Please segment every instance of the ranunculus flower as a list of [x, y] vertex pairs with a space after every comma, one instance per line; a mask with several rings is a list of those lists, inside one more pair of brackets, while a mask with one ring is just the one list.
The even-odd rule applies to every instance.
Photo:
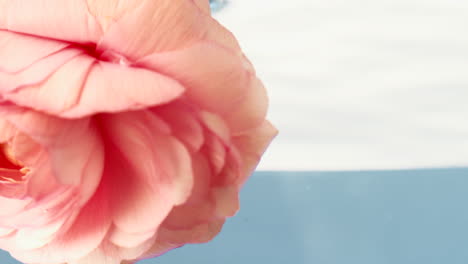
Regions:
[[234, 37], [211, 17], [207, 0], [0, 0], [0, 246], [21, 261], [31, 264], [106, 264], [129, 263], [136, 259], [154, 256], [184, 244], [206, 242], [219, 232], [226, 218], [238, 211], [238, 190], [253, 170], [276, 131], [265, 119], [267, 100], [265, 89], [255, 75], [253, 68], [241, 51]]

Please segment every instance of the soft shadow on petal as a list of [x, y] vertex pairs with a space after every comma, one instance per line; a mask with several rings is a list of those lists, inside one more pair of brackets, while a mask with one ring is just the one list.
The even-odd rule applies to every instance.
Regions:
[[204, 141], [203, 129], [197, 118], [198, 112], [190, 107], [190, 106], [181, 102], [174, 102], [156, 107], [151, 109], [155, 114], [163, 119], [168, 123], [169, 123], [172, 129], [172, 134], [176, 137], [193, 153], [199, 151]]
[[184, 202], [190, 193], [193, 182], [190, 156], [186, 148], [173, 136], [162, 133], [154, 128], [160, 121], [149, 111], [137, 111], [110, 115], [105, 115], [101, 117], [102, 126], [105, 130], [107, 145], [112, 147], [106, 150], [106, 158], [109, 166], [105, 167], [113, 177], [112, 190], [113, 219], [116, 226], [121, 230], [131, 233], [136, 233], [155, 229], [165, 218], [173, 206]]
[[90, 253], [98, 247], [106, 235], [111, 223], [111, 217], [108, 203], [109, 199], [108, 187], [108, 183], [102, 182], [96, 192], [86, 205], [80, 210], [78, 215], [67, 229], [61, 231], [63, 232], [50, 243], [43, 247], [38, 249], [26, 251], [12, 251], [11, 254], [16, 258], [27, 263], [58, 263], [65, 262], [72, 259], [78, 259]]

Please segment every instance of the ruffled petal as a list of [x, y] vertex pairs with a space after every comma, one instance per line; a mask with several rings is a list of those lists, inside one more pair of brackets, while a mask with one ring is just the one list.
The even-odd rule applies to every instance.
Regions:
[[[91, 118], [87, 118], [72, 120], [58, 118], [34, 111], [24, 109], [16, 106], [8, 105], [0, 108], [0, 113], [12, 124], [19, 130], [30, 136], [32, 140], [40, 144], [43, 148], [47, 150], [48, 159], [48, 163], [31, 164], [31, 169], [35, 170], [35, 164], [42, 176], [36, 175], [43, 180], [47, 179], [48, 172], [51, 172], [54, 178], [62, 185], [70, 185], [74, 186], [80, 190], [79, 202], [82, 206], [89, 199], [94, 192], [101, 178], [104, 164], [104, 152], [101, 139], [95, 123]], [[40, 187], [47, 188], [47, 186], [38, 184], [37, 180], [34, 179], [30, 187], [30, 192], [35, 193], [43, 193]], [[49, 171], [43, 169], [50, 167]], [[53, 180], [50, 184], [54, 184]]]
[[199, 8], [206, 13], [209, 14], [211, 13], [210, 4], [209, 6], [209, 1], [201, 0], [192, 0], [198, 7]]
[[161, 122], [155, 115], [148, 111], [140, 111], [103, 116], [101, 120], [108, 142], [113, 147], [106, 151], [106, 158], [109, 165], [106, 169], [106, 173], [112, 175], [112, 199], [114, 224], [121, 230], [131, 233], [137, 233], [149, 230], [154, 230], [163, 220], [173, 206], [184, 202], [190, 193], [193, 182], [190, 157], [185, 147], [171, 135], [162, 133], [157, 127]]
[[96, 249], [92, 252], [86, 256], [77, 260], [73, 260], [68, 262], [68, 264], [95, 264], [99, 263], [112, 264], [116, 264], [133, 263], [124, 260], [135, 259], [143, 255], [154, 243], [156, 237], [153, 237], [135, 247], [127, 248], [120, 247], [106, 241], [105, 241]]
[[88, 254], [98, 248], [107, 233], [111, 223], [111, 219], [108, 201], [109, 196], [107, 187], [108, 183], [103, 182], [88, 203], [81, 209], [69, 228], [62, 230], [62, 233], [53, 239], [54, 240], [43, 247], [34, 250], [20, 251], [11, 250], [12, 256], [26, 263], [57, 263], [68, 262], [69, 260], [78, 259]]
[[157, 115], [169, 123], [172, 129], [172, 134], [176, 137], [192, 152], [198, 152], [202, 146], [204, 141], [203, 129], [197, 117], [197, 111], [196, 111], [187, 105], [181, 102], [171, 102], [171, 103], [153, 108], [152, 111]]

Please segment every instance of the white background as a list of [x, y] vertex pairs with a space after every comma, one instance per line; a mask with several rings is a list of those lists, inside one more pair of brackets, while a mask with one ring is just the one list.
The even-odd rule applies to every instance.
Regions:
[[268, 118], [280, 129], [280, 134], [268, 150], [259, 166], [259, 170], [341, 170], [386, 169], [462, 166], [468, 165], [468, 1], [442, 0], [379, 0], [375, 1], [355, 0], [340, 1], [328, 0], [232, 0], [225, 9], [215, 14], [216, 18], [237, 36], [245, 52], [256, 66], [259, 75], [269, 90], [271, 104]]

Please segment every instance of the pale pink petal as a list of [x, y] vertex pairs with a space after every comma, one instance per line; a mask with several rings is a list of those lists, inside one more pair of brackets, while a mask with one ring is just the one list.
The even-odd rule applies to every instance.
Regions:
[[28, 176], [23, 173], [17, 169], [8, 169], [0, 168], [0, 196], [7, 198], [22, 199], [26, 196], [27, 192], [27, 188], [23, 180]]
[[265, 119], [267, 111], [268, 105], [268, 99], [267, 95], [266, 90], [260, 80], [256, 79], [251, 84], [245, 96], [233, 110], [228, 112], [224, 114], [224, 118], [226, 122], [230, 128], [232, 134], [235, 135], [241, 133], [246, 130], [254, 128], [262, 124]]
[[0, 30], [0, 61], [3, 63], [0, 66], [0, 71], [8, 73], [14, 73], [22, 70], [41, 59], [42, 59], [70, 45], [64, 42], [60, 42], [55, 40], [45, 39], [3, 30]]
[[208, 14], [212, 13], [211, 12], [210, 5], [209, 6], [209, 1], [201, 0], [192, 0], [201, 10]]
[[14, 232], [15, 232], [15, 229], [13, 228], [6, 228], [0, 227], [0, 238], [1, 240], [3, 236], [4, 237], [10, 235]]
[[[29, 135], [35, 141], [42, 145], [48, 152], [48, 164], [41, 163], [41, 166], [50, 166], [54, 177], [59, 183], [77, 186], [80, 190], [80, 203], [84, 204], [94, 192], [100, 180], [104, 164], [104, 153], [101, 139], [94, 120], [88, 118], [73, 120], [62, 119], [37, 112], [28, 110], [13, 106], [5, 106], [0, 109], [6, 119], [19, 130]], [[40, 190], [31, 189], [31, 192], [37, 193], [41, 193]], [[32, 185], [31, 188], [40, 187], [36, 185]], [[30, 169], [34, 170], [34, 166]]]
[[218, 115], [210, 112], [204, 111], [200, 111], [199, 116], [200, 120], [205, 127], [221, 140], [225, 145], [229, 145], [230, 144], [231, 132], [224, 119], [223, 119]]
[[63, 225], [68, 218], [62, 218], [55, 221], [50, 224], [39, 227], [27, 227], [19, 229], [14, 236], [13, 240], [8, 242], [8, 244], [14, 245], [14, 250], [30, 250], [39, 248], [44, 246], [53, 240], [58, 230], [63, 227]]
[[92, 57], [83, 54], [75, 57], [65, 63], [56, 71], [44, 81], [36, 84], [25, 86], [15, 92], [9, 93], [4, 95], [5, 98], [18, 104], [40, 110], [46, 111], [50, 113], [57, 113], [71, 108], [79, 102], [83, 87], [90, 69], [95, 61]]
[[117, 227], [114, 227], [110, 232], [108, 239], [111, 242], [117, 246], [125, 248], [130, 248], [135, 247], [146, 241], [151, 238], [156, 234], [157, 229], [151, 231], [147, 231], [139, 233], [131, 233], [121, 230]]
[[160, 224], [173, 206], [186, 200], [192, 187], [192, 176], [190, 156], [184, 146], [173, 137], [151, 128], [156, 127], [153, 123], [158, 124], [161, 120], [154, 120], [155, 116], [149, 110], [111, 115], [104, 115], [101, 119], [109, 145], [113, 145], [112, 149], [106, 151], [106, 159], [109, 164], [105, 172], [113, 176], [112, 187], [113, 192], [112, 199], [114, 223], [121, 230], [132, 233], [136, 233], [148, 230], [152, 230]]
[[215, 237], [220, 231], [226, 219], [218, 219], [211, 222], [198, 225], [190, 229], [180, 229], [174, 230], [163, 227], [161, 227], [157, 239], [150, 249], [147, 250], [139, 259], [155, 257], [167, 252], [167, 251], [181, 246], [188, 243], [204, 243], [209, 241]]
[[[2, 210], [0, 210], [0, 217], [8, 217], [16, 214], [20, 212], [33, 202], [33, 199], [29, 198], [21, 199], [22, 200], [12, 198], [8, 198], [0, 196], [0, 203], [2, 206]], [[2, 226], [0, 223], [0, 227]]]
[[0, 142], [6, 142], [16, 134], [16, 128], [8, 122], [4, 118], [0, 117]]
[[7, 73], [0, 71], [0, 99], [5, 96], [7, 92], [12, 92], [21, 87], [28, 85], [32, 85], [41, 82], [47, 78], [61, 66], [74, 57], [82, 53], [83, 51], [76, 49], [64, 49], [62, 52], [58, 52], [50, 55], [38, 61], [22, 71], [15, 73]]
[[154, 237], [147, 240], [139, 245], [135, 247], [129, 248], [123, 248], [115, 245], [104, 240], [103, 243], [91, 253], [84, 257], [76, 260], [69, 261], [68, 264], [95, 264], [99, 263], [112, 264], [133, 263], [132, 262], [124, 261], [123, 260], [135, 259], [139, 257], [147, 251], [154, 244], [155, 238]]
[[72, 108], [61, 113], [55, 113], [61, 116], [74, 118], [98, 112], [114, 112], [135, 109], [139, 109], [150, 106], [166, 103], [180, 96], [186, 90], [180, 84], [173, 80], [154, 72], [145, 69], [128, 67], [104, 62], [98, 62], [92, 66], [81, 93], [78, 103]]
[[197, 116], [197, 112], [184, 103], [178, 102], [171, 102], [171, 103], [153, 108], [154, 113], [158, 115], [168, 123], [169, 123], [172, 128], [172, 132], [174, 136], [184, 143], [191, 152], [197, 152], [201, 147], [204, 141], [203, 129], [196, 117]]
[[[135, 68], [104, 62], [98, 62], [92, 57], [83, 54], [75, 57], [66, 62], [45, 81], [34, 85], [24, 86], [32, 81], [15, 78], [11, 81], [20, 81], [14, 85], [9, 86], [15, 88], [21, 84], [23, 88], [3, 94], [3, 97], [19, 105], [69, 118], [75, 118], [99, 112], [113, 112], [141, 108], [165, 103], [181, 95], [185, 90], [180, 84], [173, 80], [154, 72], [140, 68]], [[68, 49], [58, 54], [66, 53], [75, 49]], [[0, 73], [0, 83], [2, 78]]]
[[10, 142], [10, 150], [13, 157], [17, 160], [25, 167], [29, 167], [39, 162], [41, 158], [45, 155], [44, 150], [40, 145], [31, 139], [27, 134], [17, 131], [17, 132]]
[[213, 188], [212, 191], [213, 199], [215, 200], [216, 208], [216, 215], [221, 218], [226, 217], [230, 217], [235, 215], [239, 209], [239, 188], [236, 186], [229, 186], [227, 187], [223, 187]]
[[[75, 188], [66, 187], [62, 187], [55, 190], [55, 191], [39, 201], [29, 202], [27, 207], [23, 208], [23, 210], [14, 215], [0, 219], [0, 226], [13, 226], [25, 228], [29, 227], [36, 228], [51, 224], [56, 220], [69, 214], [77, 204], [78, 200]], [[30, 220], [34, 218], [34, 222]]]
[[247, 92], [252, 82], [256, 81], [255, 76], [250, 64], [239, 51], [232, 51], [218, 45], [210, 43], [196, 43], [187, 48], [171, 52], [153, 54], [141, 59], [138, 63], [139, 64], [171, 77], [177, 80], [187, 87], [186, 95], [195, 103], [203, 109], [210, 111], [221, 112], [226, 112], [234, 109]]
[[[178, 49], [186, 46], [202, 38], [207, 30], [209, 23], [211, 19], [203, 12], [191, 1], [183, 0], [179, 1], [167, 0], [140, 0], [138, 6], [132, 5], [123, 13], [117, 10], [112, 18], [117, 21], [110, 25], [98, 46], [98, 50], [112, 50], [133, 60], [143, 57], [152, 53]], [[127, 6], [133, 1], [127, 1]]]
[[173, 230], [188, 230], [195, 227], [195, 226], [203, 224], [212, 220], [216, 217], [216, 210], [214, 202], [210, 199], [206, 199], [205, 201], [196, 203], [186, 204], [179, 206], [175, 207], [168, 216], [163, 224], [163, 227]]
[[[273, 139], [278, 133], [277, 129], [271, 125], [271, 123], [265, 120], [260, 126], [241, 135], [234, 137], [233, 140], [234, 145], [239, 149], [244, 165], [243, 175], [247, 176], [251, 174], [259, 162], [262, 155], [270, 143]], [[245, 181], [245, 178], [240, 180]]]
[[96, 42], [102, 34], [100, 26], [91, 14], [89, 14], [85, 0], [36, 0], [32, 1], [28, 0], [0, 0], [0, 29], [2, 29], [50, 38], [83, 43]]
[[50, 243], [43, 247], [38, 249], [23, 251], [11, 251], [12, 255], [21, 261], [28, 263], [59, 263], [83, 257], [98, 247], [106, 235], [111, 223], [111, 218], [108, 205], [109, 194], [106, 185], [109, 183], [102, 183], [94, 195], [84, 207], [80, 210], [79, 214], [71, 226]]

